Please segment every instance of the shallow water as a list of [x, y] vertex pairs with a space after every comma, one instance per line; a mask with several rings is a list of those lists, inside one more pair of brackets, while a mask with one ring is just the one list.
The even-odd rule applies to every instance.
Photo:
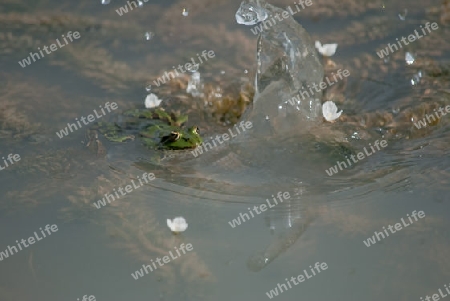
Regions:
[[[61, 139], [54, 134], [76, 118], [87, 115], [107, 102], [117, 102], [120, 110], [142, 105], [146, 95], [145, 86], [172, 66], [186, 62], [203, 50], [213, 49], [217, 56], [199, 68], [209, 78], [219, 77], [222, 70], [236, 78], [245, 77], [252, 83], [256, 65], [255, 60], [256, 38], [247, 27], [237, 25], [233, 16], [241, 1], [218, 1], [213, 3], [198, 1], [149, 3], [120, 17], [115, 11], [126, 2], [73, 4], [56, 1], [38, 1], [32, 7], [18, 0], [0, 4], [0, 77], [2, 81], [0, 103], [0, 156], [19, 153], [21, 160], [0, 171], [0, 252], [37, 233], [41, 240], [0, 261], [0, 300], [76, 300], [91, 295], [100, 300], [265, 300], [267, 292], [310, 269], [317, 262], [327, 264], [327, 269], [275, 297], [281, 300], [380, 300], [412, 300], [434, 294], [450, 285], [449, 236], [449, 117], [443, 116], [437, 125], [418, 130], [407, 116], [410, 109], [414, 121], [437, 106], [450, 105], [448, 73], [436, 74], [425, 60], [434, 59], [439, 66], [449, 63], [449, 27], [443, 23], [440, 2], [399, 1], [334, 4], [319, 0], [295, 17], [315, 39], [327, 43], [338, 42], [338, 51], [331, 59], [340, 68], [350, 70], [351, 77], [327, 91], [326, 97], [335, 101], [346, 116], [334, 124], [323, 124], [312, 136], [272, 137], [266, 141], [255, 141], [249, 136], [230, 146], [223, 145], [195, 158], [187, 152], [182, 157], [170, 158], [155, 166], [149, 159], [154, 153], [133, 142], [118, 146], [106, 143], [108, 157], [97, 156], [86, 149], [85, 126]], [[345, 158], [317, 140], [327, 141], [343, 132], [353, 146], [358, 152], [376, 140], [387, 139], [388, 146], [331, 177], [324, 171]], [[401, 36], [411, 33], [426, 21], [438, 22], [440, 29], [409, 46], [418, 60], [409, 67], [405, 62], [403, 49], [391, 54], [388, 62], [379, 59], [375, 52]], [[78, 30], [82, 37], [22, 69], [17, 62], [42, 45], [49, 45], [63, 34]], [[92, 205], [106, 194], [130, 184], [145, 173], [154, 173], [155, 179], [98, 210]], [[193, 249], [135, 281], [131, 274], [183, 244], [192, 244]], [[234, 228], [228, 223], [254, 206], [273, 201], [278, 192], [289, 192], [290, 198]], [[199, 122], [205, 136], [225, 133], [227, 128], [193, 109], [189, 109], [190, 122]], [[364, 242], [386, 226], [402, 223], [401, 218], [410, 225], [367, 248]], [[187, 111], [183, 98], [195, 108], [204, 106], [200, 99], [187, 98], [178, 91], [165, 95], [167, 105]], [[166, 219], [184, 216], [189, 224], [187, 231], [174, 236], [166, 225]], [[56, 223], [58, 230], [44, 238], [39, 228]], [[406, 218], [414, 211], [423, 211], [425, 216], [412, 223]], [[411, 80], [420, 70], [424, 76], [413, 86]], [[397, 17], [406, 7], [409, 11], [404, 22]], [[149, 42], [143, 37], [148, 30], [156, 35]], [[379, 124], [393, 111], [393, 121]], [[280, 1], [272, 4], [284, 7], [293, 4]], [[181, 15], [183, 8], [190, 9], [187, 18]], [[331, 62], [323, 59], [329, 74]]]

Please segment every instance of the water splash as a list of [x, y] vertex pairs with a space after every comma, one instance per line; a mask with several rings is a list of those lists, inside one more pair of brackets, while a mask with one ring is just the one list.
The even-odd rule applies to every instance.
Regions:
[[[258, 36], [257, 49], [257, 69], [255, 81], [255, 94], [253, 108], [244, 118], [248, 118], [254, 125], [254, 131], [252, 135], [256, 137], [260, 132], [264, 137], [269, 132], [286, 135], [290, 132], [307, 131], [310, 125], [322, 122], [321, 115], [321, 91], [312, 93], [305, 98], [299, 99], [299, 103], [296, 107], [292, 107], [280, 110], [280, 106], [284, 107], [289, 99], [294, 96], [298, 96], [301, 91], [309, 91], [313, 84], [319, 84], [323, 79], [323, 68], [319, 56], [309, 35], [304, 28], [290, 16], [275, 25], [263, 29]], [[236, 13], [236, 20], [238, 24], [252, 25], [269, 18], [273, 18], [277, 15], [285, 15], [290, 13], [285, 10], [271, 5], [262, 0], [247, 0], [242, 2], [240, 7]]]
[[188, 83], [188, 85], [186, 89], [186, 92], [191, 94], [192, 96], [196, 97], [200, 97], [204, 94], [202, 92], [203, 86], [201, 81], [201, 77], [199, 72], [194, 72], [191, 77]]
[[197, 72], [199, 68], [199, 64], [190, 64], [191, 67], [185, 69], [189, 72], [193, 73]]
[[418, 73], [414, 74], [410, 81], [411, 83], [411, 85], [415, 85], [419, 84], [422, 77], [422, 73], [420, 70]]
[[249, 25], [253, 25], [263, 21], [268, 18], [268, 12], [262, 7], [263, 1], [257, 1], [259, 0], [245, 3], [245, 1], [241, 3], [241, 5], [235, 15], [236, 20], [238, 24]]

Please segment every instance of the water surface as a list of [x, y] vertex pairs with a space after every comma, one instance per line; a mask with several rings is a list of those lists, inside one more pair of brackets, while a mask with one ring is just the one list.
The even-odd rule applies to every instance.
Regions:
[[[48, 224], [58, 225], [58, 231], [2, 260], [0, 293], [2, 300], [75, 300], [92, 295], [98, 300], [265, 300], [270, 290], [318, 262], [327, 262], [328, 269], [275, 297], [281, 300], [415, 300], [436, 293], [450, 282], [448, 218], [449, 206], [449, 117], [443, 116], [438, 124], [417, 130], [413, 123], [435, 109], [449, 104], [449, 28], [440, 2], [374, 1], [331, 3], [320, 1], [294, 16], [316, 40], [339, 44], [337, 54], [324, 62], [326, 75], [339, 68], [350, 70], [349, 78], [326, 91], [326, 99], [335, 101], [344, 112], [343, 118], [306, 138], [302, 136], [276, 138], [248, 147], [253, 153], [242, 154], [238, 148], [219, 148], [195, 158], [188, 153], [159, 166], [149, 163], [152, 152], [135, 143], [118, 146], [107, 144], [108, 157], [100, 157], [86, 149], [85, 126], [61, 139], [54, 134], [76, 118], [87, 115], [107, 102], [116, 102], [121, 110], [142, 105], [146, 95], [145, 86], [158, 76], [205, 50], [213, 50], [217, 55], [199, 68], [206, 81], [215, 79], [224, 87], [233, 79], [254, 81], [256, 38], [248, 28], [235, 23], [234, 15], [241, 1], [150, 1], [120, 17], [115, 10], [127, 3], [113, 1], [107, 6], [99, 2], [39, 1], [31, 5], [22, 1], [10, 1], [0, 5], [0, 79], [0, 156], [19, 153], [22, 159], [0, 172], [1, 207], [0, 252]], [[186, 111], [206, 136], [225, 133], [229, 126], [215, 120], [202, 99], [192, 97], [173, 83], [151, 88], [164, 98], [164, 105]], [[350, 142], [358, 151], [376, 140], [386, 139], [389, 146], [331, 177], [324, 171], [345, 159], [318, 142], [339, 134], [351, 137]], [[405, 48], [395, 52], [386, 61], [377, 57], [376, 52], [428, 22], [438, 22], [440, 29], [408, 46], [417, 59], [412, 66], [405, 63]], [[129, 184], [145, 172], [154, 172], [156, 179], [99, 210], [92, 205], [106, 194]], [[44, 45], [49, 45], [69, 31], [79, 31], [81, 38], [23, 68], [17, 63]], [[193, 250], [136, 281], [131, 274], [182, 244], [192, 244]], [[290, 199], [234, 228], [228, 223], [279, 192], [290, 192]], [[406, 219], [414, 211], [424, 211], [425, 217], [369, 247], [362, 243], [377, 231]], [[189, 224], [187, 231], [173, 236], [165, 219], [183, 215]], [[407, 8], [408, 12], [404, 22], [397, 16]], [[145, 32], [156, 33], [150, 41], [145, 39]], [[291, 2], [277, 1], [274, 5], [289, 6]], [[190, 11], [187, 17], [182, 16], [183, 7]]]

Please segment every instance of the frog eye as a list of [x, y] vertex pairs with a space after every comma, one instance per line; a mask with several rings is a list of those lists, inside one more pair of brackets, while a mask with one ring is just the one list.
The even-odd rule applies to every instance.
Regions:
[[170, 134], [170, 135], [162, 137], [161, 142], [162, 143], [169, 143], [177, 141], [179, 138], [180, 140], [180, 133], [178, 132], [172, 131]]
[[195, 134], [199, 135], [199, 128], [197, 127], [193, 127], [192, 132]]
[[178, 132], [172, 131], [174, 132], [171, 132], [170, 136], [170, 140], [175, 141], [177, 141], [180, 137], [180, 133]]

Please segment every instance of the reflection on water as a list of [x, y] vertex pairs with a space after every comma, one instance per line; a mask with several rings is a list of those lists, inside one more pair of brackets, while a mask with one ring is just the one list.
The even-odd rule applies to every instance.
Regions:
[[[318, 262], [327, 262], [328, 270], [284, 292], [278, 299], [297, 300], [300, 292], [308, 300], [376, 300], [383, 299], [411, 300], [432, 294], [448, 282], [450, 269], [448, 225], [449, 143], [449, 117], [444, 115], [420, 128], [413, 125], [450, 104], [448, 51], [449, 43], [448, 11], [438, 0], [430, 3], [398, 1], [389, 4], [317, 1], [294, 16], [317, 41], [339, 44], [335, 56], [321, 59], [326, 76], [347, 68], [351, 75], [326, 89], [322, 101], [333, 101], [343, 113], [337, 121], [310, 128], [286, 128], [282, 120], [271, 119], [271, 130], [246, 131], [230, 144], [221, 144], [196, 157], [189, 152], [165, 153], [147, 149], [135, 141], [123, 144], [108, 143], [100, 136], [85, 136], [84, 127], [59, 139], [57, 132], [106, 103], [118, 103], [112, 119], [128, 108], [143, 107], [149, 85], [159, 76], [206, 49], [212, 49], [216, 56], [198, 67], [205, 93], [197, 98], [186, 92], [189, 82], [188, 74], [151, 89], [167, 110], [179, 110], [189, 116], [188, 125], [198, 125], [204, 138], [226, 133], [236, 120], [258, 117], [256, 113], [241, 116], [249, 101], [248, 82], [252, 83], [256, 69], [256, 38], [248, 28], [235, 23], [235, 13], [241, 1], [193, 1], [168, 3], [148, 3], [119, 17], [115, 10], [125, 3], [38, 1], [32, 5], [19, 0], [0, 4], [0, 92], [0, 163], [17, 153], [21, 158], [0, 171], [0, 204], [2, 211], [0, 232], [1, 300], [76, 300], [91, 295], [100, 300], [260, 300], [267, 297], [265, 293]], [[437, 22], [440, 29], [389, 55], [389, 60], [380, 59], [375, 53], [426, 22]], [[363, 242], [376, 231], [393, 224], [413, 211], [424, 211], [427, 216], [368, 248]], [[326, 170], [377, 140], [386, 139], [388, 146], [329, 177]], [[22, 68], [18, 62], [69, 32], [80, 32], [80, 38]], [[4, 252], [46, 224], [58, 226], [57, 235], [27, 246], [12, 256]], [[291, 197], [232, 228], [229, 222], [280, 192], [289, 192]], [[145, 173], [154, 173], [155, 179], [97, 209], [93, 203], [136, 180]], [[186, 231], [174, 236], [165, 221], [182, 215], [190, 226]], [[162, 265], [155, 262], [182, 245], [192, 244], [193, 250]], [[154, 261], [159, 267], [136, 280], [131, 274]], [[404, 54], [414, 55], [414, 63], [407, 65]], [[274, 1], [275, 6], [285, 7], [293, 3]], [[274, 97], [276, 89], [265, 95]]]

